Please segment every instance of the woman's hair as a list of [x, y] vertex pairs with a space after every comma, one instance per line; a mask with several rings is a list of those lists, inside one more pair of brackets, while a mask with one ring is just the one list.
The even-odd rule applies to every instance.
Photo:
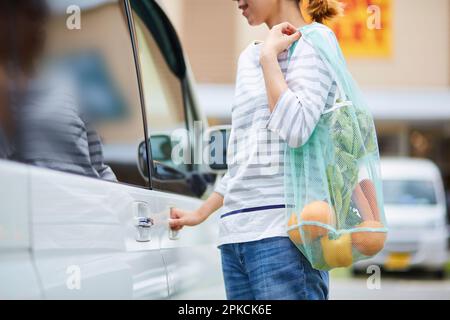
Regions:
[[306, 8], [306, 12], [310, 17], [314, 21], [321, 23], [331, 20], [339, 16], [342, 16], [344, 11], [344, 4], [337, 0], [300, 0], [300, 3], [305, 2]]

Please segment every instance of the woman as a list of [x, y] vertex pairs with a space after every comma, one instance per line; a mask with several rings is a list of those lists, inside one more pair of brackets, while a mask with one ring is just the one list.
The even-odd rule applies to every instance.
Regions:
[[[317, 24], [342, 14], [342, 5], [336, 0], [238, 0], [238, 6], [251, 26], [266, 24], [270, 30], [264, 43], [253, 42], [242, 53], [239, 59], [235, 97], [232, 113], [232, 128], [227, 157], [228, 171], [209, 198], [198, 210], [191, 212], [178, 209], [172, 210], [171, 228], [177, 231], [185, 225], [193, 226], [202, 222], [223, 205], [223, 210], [219, 222], [220, 227], [219, 246], [221, 251], [224, 280], [228, 299], [327, 299], [329, 278], [326, 272], [315, 270], [287, 236], [284, 206], [283, 156], [286, 144], [292, 147], [301, 147], [312, 133], [324, 108], [335, 101], [336, 84], [324, 63], [314, 49], [302, 39], [298, 29], [307, 24], [301, 12], [307, 13]], [[289, 56], [289, 48], [294, 49]]]

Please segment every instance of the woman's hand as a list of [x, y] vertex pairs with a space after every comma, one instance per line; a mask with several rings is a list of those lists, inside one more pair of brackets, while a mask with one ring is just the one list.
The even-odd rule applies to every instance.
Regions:
[[177, 231], [183, 228], [183, 226], [194, 226], [200, 224], [207, 218], [201, 214], [199, 210], [191, 211], [187, 211], [176, 208], [172, 208], [170, 215], [169, 224], [172, 230]]
[[273, 26], [268, 35], [261, 50], [260, 56], [260, 60], [264, 59], [268, 57], [271, 58], [276, 57], [282, 52], [288, 48], [291, 44], [300, 39], [301, 35], [299, 31], [291, 24], [286, 22]]
[[283, 92], [285, 92], [288, 88], [279, 64], [277, 58], [279, 54], [288, 48], [291, 44], [300, 39], [301, 33], [291, 24], [286, 22], [274, 26], [270, 31], [268, 36], [260, 52], [260, 63], [263, 71], [267, 94], [270, 113], [274, 110], [276, 104]]

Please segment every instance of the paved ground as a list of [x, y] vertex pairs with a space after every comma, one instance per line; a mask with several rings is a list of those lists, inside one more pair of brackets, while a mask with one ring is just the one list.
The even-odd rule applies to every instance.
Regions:
[[367, 284], [367, 277], [363, 276], [353, 277], [332, 277], [330, 284], [330, 299], [352, 300], [356, 299], [369, 300], [376, 300], [380, 299], [395, 300], [440, 299], [450, 300], [450, 279], [440, 280], [436, 280], [422, 274], [412, 275], [397, 275], [381, 276], [380, 289], [368, 289]]
[[376, 300], [380, 299], [393, 300], [416, 300], [439, 299], [450, 300], [450, 250], [449, 253], [449, 261], [447, 265], [447, 273], [446, 278], [442, 280], [438, 280], [430, 273], [420, 271], [389, 273], [382, 271], [380, 279], [380, 289], [369, 289], [367, 283], [369, 275], [363, 274], [356, 276], [352, 276], [350, 270], [344, 269], [336, 269], [331, 272], [330, 291], [330, 299], [349, 300], [361, 299], [364, 300]]

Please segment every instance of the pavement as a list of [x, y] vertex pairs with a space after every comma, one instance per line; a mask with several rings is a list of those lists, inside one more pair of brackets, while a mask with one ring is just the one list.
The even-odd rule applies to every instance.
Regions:
[[369, 275], [350, 276], [349, 273], [344, 276], [332, 273], [330, 283], [330, 299], [335, 300], [432, 300], [450, 300], [450, 280], [449, 276], [443, 280], [437, 280], [425, 273], [401, 273], [384, 275], [382, 272], [378, 288], [374, 286], [374, 282], [368, 279]]
[[450, 280], [440, 281], [435, 280], [431, 281], [415, 280], [398, 280], [392, 279], [386, 280], [382, 280], [380, 289], [368, 289], [366, 283], [366, 279], [354, 279], [344, 280], [341, 279], [337, 280], [332, 280], [330, 284], [330, 299], [333, 300], [430, 300], [450, 300]]

